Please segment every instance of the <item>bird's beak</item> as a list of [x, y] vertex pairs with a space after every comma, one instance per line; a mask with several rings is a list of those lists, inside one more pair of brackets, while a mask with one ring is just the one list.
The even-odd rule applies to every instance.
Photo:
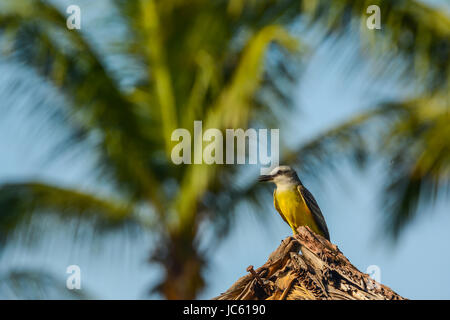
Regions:
[[262, 176], [259, 176], [258, 180], [259, 182], [263, 182], [272, 181], [273, 180], [273, 176], [271, 175], [261, 175]]

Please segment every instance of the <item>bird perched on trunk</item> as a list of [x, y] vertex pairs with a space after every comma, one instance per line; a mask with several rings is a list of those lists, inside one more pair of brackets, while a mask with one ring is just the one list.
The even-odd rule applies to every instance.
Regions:
[[273, 195], [275, 208], [283, 219], [292, 229], [294, 234], [297, 233], [296, 229], [300, 226], [309, 226], [314, 232], [323, 236], [328, 240], [330, 240], [328, 229], [325, 220], [319, 207], [313, 196], [303, 184], [294, 170], [288, 166], [278, 166], [268, 175], [263, 175], [259, 177], [259, 181], [269, 181], [276, 184], [276, 188]]

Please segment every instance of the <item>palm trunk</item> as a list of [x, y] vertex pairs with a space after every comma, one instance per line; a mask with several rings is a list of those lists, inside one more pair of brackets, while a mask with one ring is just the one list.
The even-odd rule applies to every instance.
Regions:
[[165, 298], [169, 300], [188, 300], [195, 299], [198, 294], [204, 287], [204, 280], [202, 274], [205, 267], [205, 260], [202, 253], [199, 252], [198, 245], [195, 239], [194, 227], [186, 227], [184, 232], [173, 232], [168, 237], [161, 240], [158, 246], [151, 256], [150, 262], [159, 264], [164, 269], [164, 274], [160, 282], [153, 288], [151, 292], [158, 292]]

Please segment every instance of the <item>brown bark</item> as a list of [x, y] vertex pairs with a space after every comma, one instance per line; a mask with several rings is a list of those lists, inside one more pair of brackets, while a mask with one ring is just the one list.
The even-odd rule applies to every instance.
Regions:
[[247, 269], [250, 273], [240, 278], [224, 293], [213, 299], [224, 300], [303, 300], [307, 299], [366, 300], [401, 300], [405, 299], [387, 287], [371, 279], [368, 274], [363, 273], [353, 266], [337, 247], [323, 237], [314, 233], [307, 227], [299, 227], [297, 235], [284, 239], [281, 244], [270, 256], [267, 262], [255, 271], [252, 266]]

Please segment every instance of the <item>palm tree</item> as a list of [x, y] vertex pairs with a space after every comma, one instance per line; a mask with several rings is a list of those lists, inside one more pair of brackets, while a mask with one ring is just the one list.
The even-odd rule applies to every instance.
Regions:
[[[304, 1], [300, 7], [298, 1], [188, 0], [113, 1], [118, 17], [126, 28], [126, 35], [116, 49], [130, 60], [128, 68], [141, 71], [133, 77], [132, 85], [124, 85], [83, 31], [66, 29], [66, 16], [49, 2], [39, 0], [1, 1], [0, 28], [5, 49], [11, 58], [34, 68], [38, 77], [46, 80], [66, 98], [66, 120], [73, 132], [68, 144], [93, 144], [98, 155], [99, 183], [106, 180], [112, 187], [111, 196], [102, 196], [41, 181], [3, 184], [0, 188], [0, 241], [6, 244], [12, 233], [33, 215], [53, 213], [57, 216], [81, 218], [98, 225], [102, 230], [134, 223], [158, 235], [158, 244], [151, 257], [152, 261], [161, 264], [166, 275], [154, 289], [169, 299], [194, 298], [206, 283], [202, 273], [208, 261], [207, 255], [199, 249], [199, 227], [206, 223], [214, 228], [217, 242], [225, 236], [235, 215], [234, 206], [241, 200], [258, 200], [259, 187], [231, 184], [241, 172], [236, 166], [216, 165], [175, 166], [171, 161], [171, 132], [177, 128], [192, 128], [193, 120], [202, 119], [204, 128], [246, 128], [252, 125], [271, 126], [278, 123], [277, 110], [291, 106], [289, 90], [280, 87], [294, 82], [300, 49], [298, 38], [286, 30], [298, 20], [321, 24], [326, 38], [329, 33], [342, 34], [364, 15], [367, 4], [362, 1]], [[298, 162], [304, 168], [330, 163], [336, 154], [333, 150], [340, 149], [347, 155], [355, 155], [358, 163], [369, 151], [363, 134], [373, 121], [393, 113], [389, 127], [382, 130], [386, 137], [381, 147], [386, 157], [397, 159], [393, 168], [396, 175], [390, 187], [395, 196], [394, 217], [401, 223], [414, 212], [414, 201], [420, 195], [448, 180], [448, 148], [436, 143], [433, 137], [444, 133], [445, 95], [448, 84], [449, 17], [416, 1], [400, 2], [370, 1], [380, 4], [384, 29], [378, 36], [361, 28], [361, 33], [376, 41], [383, 41], [382, 50], [398, 50], [412, 71], [421, 87], [420, 96], [410, 101], [383, 105], [322, 134], [309, 143], [285, 153], [285, 162]], [[411, 141], [418, 143], [417, 150], [408, 150], [412, 157], [405, 162], [398, 158], [399, 146], [407, 148]], [[421, 114], [419, 105], [426, 109], [431, 100], [436, 107], [435, 116]], [[440, 127], [427, 128], [428, 121], [439, 121]], [[150, 220], [142, 217], [142, 209], [150, 213]], [[433, 151], [426, 148], [432, 140]], [[444, 98], [444, 108], [438, 107]]]

